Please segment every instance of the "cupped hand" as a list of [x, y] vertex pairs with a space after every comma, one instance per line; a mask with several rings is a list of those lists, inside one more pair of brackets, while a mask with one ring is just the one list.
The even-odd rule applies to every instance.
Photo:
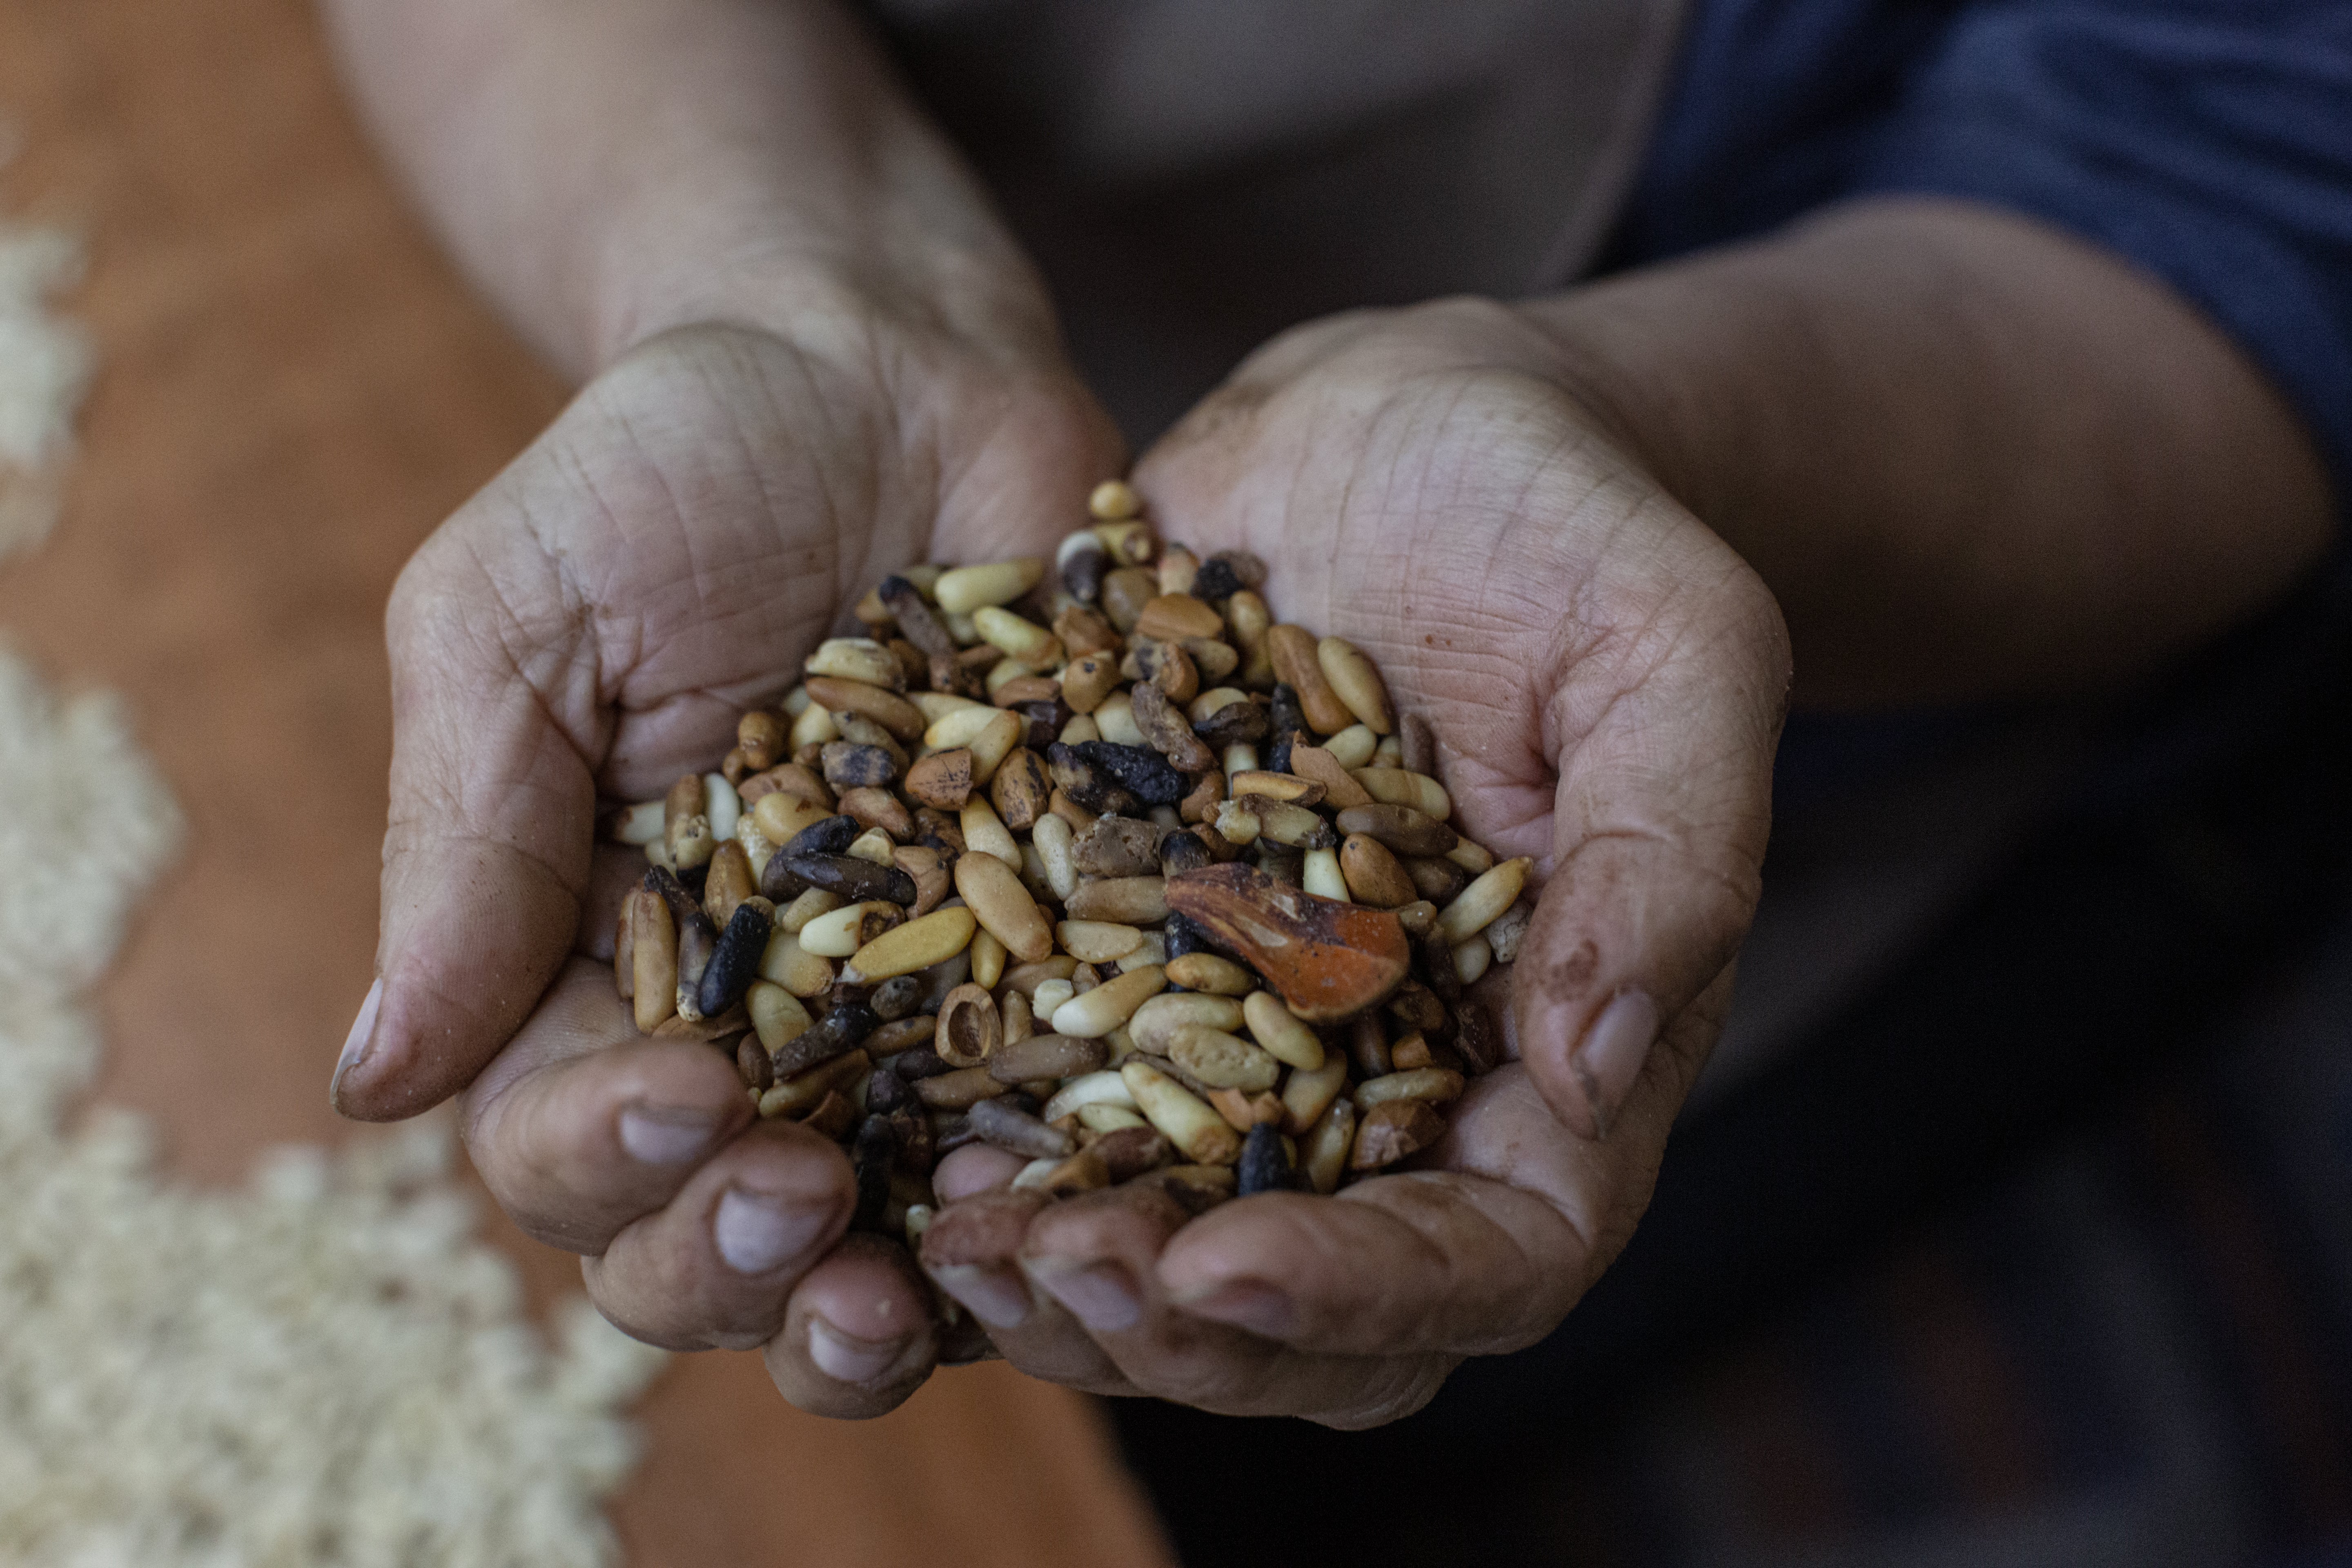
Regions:
[[642, 857], [593, 845], [598, 798], [646, 799], [728, 751], [740, 710], [782, 694], [851, 601], [891, 568], [928, 558], [981, 560], [1040, 551], [1123, 456], [1117, 432], [1055, 355], [987, 352], [939, 331], [837, 314], [818, 341], [726, 325], [679, 330], [641, 344], [596, 378], [543, 437], [423, 545], [397, 584], [387, 617], [396, 721], [377, 973], [331, 1091], [340, 1110], [368, 1120], [404, 1117], [462, 1092], [460, 1124], [473, 1159], [501, 1205], [533, 1237], [583, 1255], [589, 1290], [608, 1316], [640, 1337], [678, 1348], [763, 1346], [781, 1388], [803, 1406], [858, 1415], [888, 1407], [926, 1375], [938, 1351], [929, 1292], [902, 1249], [843, 1237], [855, 1191], [841, 1151], [803, 1128], [755, 1120], [732, 1064], [702, 1043], [639, 1037], [609, 972], [614, 910]]
[[1269, 1194], [1229, 1203], [1190, 1223], [1160, 1196], [1116, 1189], [1048, 1205], [1028, 1193], [984, 1192], [936, 1220], [925, 1258], [1017, 1366], [1087, 1390], [1153, 1394], [1224, 1413], [1298, 1415], [1342, 1427], [1374, 1425], [1417, 1410], [1464, 1357], [1520, 1349], [1551, 1331], [1623, 1247], [1647, 1204], [1672, 1121], [1716, 1040], [1757, 892], [1769, 816], [1769, 781], [1790, 674], [1788, 643], [1773, 598], [1741, 560], [1650, 479], [1580, 391], [1575, 360], [1527, 315], [1488, 303], [1457, 301], [1320, 322], [1275, 341], [1151, 451], [1136, 476], [1161, 534], [1201, 552], [1240, 545], [1265, 557], [1276, 616], [1355, 642], [1379, 663], [1399, 710], [1430, 721], [1458, 825], [1498, 856], [1533, 856], [1542, 893], [1508, 987], [1507, 1064], [1475, 1082], [1420, 1168], [1356, 1183], [1331, 1198]]

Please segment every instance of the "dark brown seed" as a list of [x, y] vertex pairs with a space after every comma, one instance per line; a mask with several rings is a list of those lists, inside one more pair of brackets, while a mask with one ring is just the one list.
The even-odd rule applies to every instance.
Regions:
[[1442, 1030], [1447, 1023], [1446, 1010], [1439, 998], [1419, 982], [1407, 978], [1387, 999], [1385, 1010], [1407, 1029], [1433, 1033]]
[[1182, 1216], [1193, 1218], [1235, 1195], [1236, 1177], [1232, 1166], [1171, 1165], [1149, 1173], [1113, 1191], [1141, 1196], [1148, 1190], [1166, 1196]]
[[1412, 902], [1421, 896], [1413, 880], [1390, 850], [1368, 834], [1350, 833], [1339, 846], [1339, 859], [1342, 874], [1353, 900], [1382, 908], [1399, 908]]
[[[869, 999], [869, 1004], [878, 1017], [887, 1022], [896, 1022], [916, 1012], [925, 994], [925, 984], [919, 977], [910, 974], [895, 977], [876, 987]], [[928, 853], [920, 850], [908, 853]]]
[[884, 1023], [864, 1042], [870, 1055], [877, 1058], [889, 1057], [932, 1042], [935, 1035], [935, 1018], [929, 1015], [919, 1014]]
[[935, 1135], [927, 1114], [912, 1098], [910, 1089], [908, 1105], [890, 1112], [892, 1130], [898, 1142], [899, 1169], [918, 1176], [928, 1175], [933, 1168], [937, 1154]]
[[888, 1063], [890, 1069], [910, 1083], [924, 1078], [938, 1076], [952, 1069], [931, 1047], [918, 1046], [898, 1054]]
[[801, 1121], [801, 1124], [832, 1142], [839, 1142], [856, 1123], [857, 1114], [855, 1106], [837, 1090], [829, 1090], [814, 1109]]
[[1304, 851], [1261, 838], [1255, 847], [1255, 864], [1262, 873], [1277, 881], [1294, 889], [1303, 888]]
[[897, 1138], [890, 1121], [882, 1115], [868, 1115], [858, 1124], [850, 1156], [856, 1179], [857, 1199], [849, 1228], [855, 1231], [872, 1232], [884, 1230], [891, 1192], [891, 1175], [898, 1157]]
[[877, 591], [884, 605], [890, 610], [902, 634], [928, 657], [953, 658], [958, 650], [951, 635], [912, 583], [902, 577], [895, 575], [885, 579]]
[[1027, 1113], [996, 1100], [982, 1099], [974, 1103], [967, 1113], [971, 1126], [979, 1137], [993, 1145], [1030, 1158], [1066, 1158], [1075, 1151], [1074, 1139]]
[[736, 1055], [739, 1074], [746, 1087], [755, 1095], [764, 1092], [773, 1082], [772, 1061], [756, 1035], [747, 1035], [737, 1043]]
[[990, 791], [992, 804], [1001, 820], [1013, 831], [1028, 831], [1047, 810], [1052, 786], [1044, 763], [1035, 752], [1023, 746], [1007, 754], [992, 777]]
[[1150, 1127], [1129, 1127], [1104, 1134], [1089, 1147], [1105, 1161], [1114, 1183], [1128, 1181], [1173, 1161], [1173, 1148], [1164, 1136]]
[[[1074, 749], [1087, 764], [1145, 804], [1174, 805], [1191, 788], [1184, 776], [1155, 750], [1103, 741], [1083, 742]], [[1055, 752], [1066, 749], [1056, 745]]]
[[1120, 645], [1121, 636], [1101, 615], [1082, 605], [1069, 606], [1055, 618], [1052, 628], [1066, 651], [1074, 659], [1095, 654], [1110, 653], [1115, 655]]
[[1357, 1080], [1363, 1081], [1386, 1075], [1394, 1070], [1392, 1055], [1389, 1047], [1383, 1025], [1376, 1014], [1366, 1012], [1349, 1023], [1348, 1045], [1350, 1059]]
[[1414, 857], [1403, 860], [1403, 868], [1419, 896], [1429, 900], [1442, 908], [1452, 901], [1468, 884], [1472, 878], [1464, 868], [1446, 859], [1426, 857]]
[[1033, 752], [1041, 755], [1075, 717], [1075, 710], [1057, 697], [1054, 700], [1025, 703], [1013, 710], [1024, 719], [1025, 726], [1021, 743]]
[[1057, 791], [1087, 812], [1098, 816], [1132, 815], [1140, 808], [1136, 799], [1106, 773], [1100, 773], [1076, 748], [1057, 742], [1048, 748], [1049, 769]]
[[1451, 827], [1411, 807], [1387, 804], [1344, 808], [1334, 820], [1342, 834], [1364, 833], [1401, 857], [1442, 857], [1458, 846], [1459, 838]]
[[1034, 1189], [1006, 1189], [978, 1194], [941, 1210], [922, 1237], [919, 1250], [921, 1263], [927, 1269], [979, 1263], [995, 1265], [1016, 1254], [1035, 1212], [1053, 1200]]
[[1503, 1045], [1500, 1031], [1486, 1005], [1475, 998], [1465, 998], [1457, 1009], [1458, 1030], [1454, 1044], [1468, 1072], [1475, 1076], [1490, 1072], [1502, 1061]]
[[821, 753], [824, 774], [827, 784], [836, 791], [863, 787], [887, 787], [899, 777], [898, 764], [878, 745], [839, 741], [824, 744]]
[[992, 700], [994, 706], [1010, 709], [1028, 703], [1055, 700], [1061, 695], [1060, 684], [1049, 676], [1032, 675], [1013, 678], [998, 688]]
[[894, 866], [884, 866], [849, 855], [811, 855], [787, 856], [786, 871], [807, 885], [833, 893], [851, 902], [879, 900], [904, 906], [913, 904], [919, 892], [913, 878]]
[[1122, 816], [1103, 816], [1072, 841], [1073, 864], [1083, 876], [1119, 878], [1150, 874], [1160, 870], [1160, 855], [1167, 830], [1150, 821]]
[[934, 1118], [934, 1146], [937, 1155], [943, 1156], [967, 1145], [980, 1142], [978, 1135], [971, 1127], [968, 1117], [959, 1112], [929, 1111], [926, 1119]]
[[1044, 1079], [1073, 1077], [1100, 1069], [1108, 1059], [1108, 1047], [1104, 1041], [1045, 1033], [1000, 1046], [986, 1062], [990, 1071], [1003, 1083], [1019, 1084]]
[[1196, 831], [1188, 830], [1169, 834], [1160, 844], [1159, 866], [1164, 875], [1172, 876], [1187, 871], [1203, 868], [1213, 862], [1204, 841]]
[[870, 1112], [889, 1113], [915, 1103], [913, 1092], [908, 1082], [887, 1066], [877, 1066], [867, 1075], [864, 1102]]
[[789, 745], [788, 728], [776, 713], [763, 710], [753, 710], [744, 713], [739, 720], [737, 731], [738, 746], [749, 773], [761, 773], [773, 766], [782, 760]]
[[1288, 1190], [1294, 1184], [1290, 1162], [1278, 1127], [1269, 1121], [1258, 1121], [1247, 1131], [1237, 1168], [1237, 1195], [1246, 1196], [1264, 1192]]
[[1088, 1148], [1080, 1151], [1047, 1173], [1035, 1185], [1055, 1198], [1063, 1199], [1106, 1188], [1112, 1184], [1107, 1165], [1098, 1153]]
[[915, 1081], [914, 1089], [925, 1105], [933, 1109], [968, 1110], [981, 1101], [1007, 1092], [1007, 1087], [992, 1078], [984, 1068], [974, 1067], [957, 1069]]
[[775, 1053], [774, 1068], [778, 1079], [790, 1079], [844, 1055], [860, 1046], [878, 1024], [870, 1010], [859, 1003], [830, 1008], [816, 1025], [791, 1040]]
[[1135, 721], [1150, 744], [1165, 757], [1171, 767], [1185, 773], [1196, 773], [1213, 767], [1216, 758], [1194, 733], [1182, 712], [1159, 686], [1147, 684], [1130, 689], [1130, 702]]
[[906, 774], [905, 791], [922, 804], [942, 810], [959, 811], [970, 797], [973, 784], [972, 756], [969, 749], [961, 747], [935, 753], [912, 764]]
[[842, 813], [805, 827], [778, 850], [785, 857], [807, 855], [840, 855], [858, 837], [862, 829], [856, 818]]
[[1358, 1171], [1381, 1169], [1434, 1144], [1444, 1134], [1445, 1121], [1426, 1103], [1418, 1100], [1402, 1099], [1383, 1101], [1362, 1114], [1349, 1163]]
[[743, 901], [738, 905], [700, 977], [697, 999], [698, 1008], [705, 1017], [717, 1017], [741, 1000], [758, 973], [772, 926], [772, 913], [762, 902]]
[[1230, 702], [1192, 725], [1193, 731], [1208, 745], [1220, 751], [1235, 744], [1254, 744], [1265, 739], [1268, 730], [1268, 710], [1257, 701]]

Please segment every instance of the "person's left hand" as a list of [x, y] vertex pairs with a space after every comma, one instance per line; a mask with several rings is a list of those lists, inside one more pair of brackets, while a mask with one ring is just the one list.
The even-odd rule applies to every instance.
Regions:
[[943, 1208], [923, 1247], [931, 1276], [981, 1320], [1006, 1357], [1030, 1373], [1098, 1393], [1153, 1394], [1223, 1413], [1301, 1415], [1338, 1427], [1376, 1425], [1420, 1408], [1463, 1357], [1523, 1348], [1551, 1331], [1623, 1247], [1647, 1204], [1671, 1124], [1720, 1031], [1735, 956], [1752, 914], [1769, 822], [1769, 780], [1790, 673], [1788, 643], [1775, 601], [1747, 564], [1649, 478], [1579, 393], [1573, 363], [1522, 313], [1474, 301], [1320, 322], [1276, 340], [1158, 446], [1136, 475], [1160, 532], [1200, 551], [1245, 546], [1270, 563], [1266, 595], [1284, 618], [1354, 641], [1380, 664], [1399, 709], [1431, 721], [1458, 825], [1498, 856], [1534, 856], [1543, 893], [1510, 985], [1508, 1060], [1453, 1106], [1450, 1134], [1412, 1170], [1356, 1183], [1331, 1198], [1274, 1193], [1229, 1203], [1190, 1223], [1165, 1200], [1118, 1189], [1047, 1205], [1034, 1194], [994, 1190], [1020, 1163], [990, 1149], [958, 1151], [937, 1173]]

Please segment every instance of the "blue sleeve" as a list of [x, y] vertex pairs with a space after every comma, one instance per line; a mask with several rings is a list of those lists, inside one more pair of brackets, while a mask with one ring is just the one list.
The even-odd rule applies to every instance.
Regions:
[[2342, 0], [1997, 0], [1937, 5], [1919, 0], [1702, 0], [1653, 153], [1622, 228], [1615, 261], [1633, 262], [1759, 233], [1822, 204], [1873, 192], [1948, 195], [2010, 207], [2087, 237], [2160, 277], [2214, 319], [2265, 369], [2309, 424], [2346, 502], [2352, 505], [2352, 6]]

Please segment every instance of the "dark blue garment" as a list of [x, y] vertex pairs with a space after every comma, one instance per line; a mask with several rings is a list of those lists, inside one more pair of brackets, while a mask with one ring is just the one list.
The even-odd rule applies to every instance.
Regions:
[[2345, 0], [1700, 0], [1667, 110], [1615, 244], [1612, 264], [1633, 265], [1760, 233], [1843, 197], [1894, 192], [1946, 195], [2007, 206], [2085, 236], [2158, 275], [2211, 316], [2265, 369], [2308, 422], [2347, 504], [2352, 504], [2352, 4]]

